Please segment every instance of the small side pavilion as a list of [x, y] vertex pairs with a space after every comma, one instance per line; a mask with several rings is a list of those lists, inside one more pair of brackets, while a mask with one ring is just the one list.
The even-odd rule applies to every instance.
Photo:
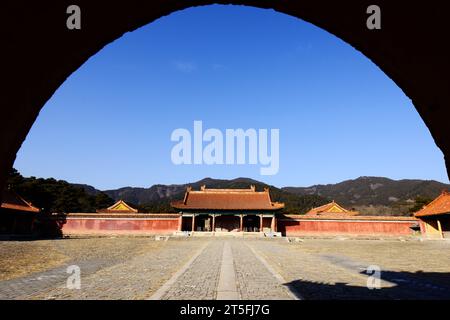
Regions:
[[122, 200], [118, 200], [118, 201], [108, 208], [102, 209], [97, 210], [97, 213], [138, 213], [138, 210], [132, 207], [128, 204]]
[[203, 185], [200, 190], [195, 191], [188, 187], [183, 200], [171, 202], [172, 207], [180, 211], [181, 216], [180, 231], [219, 232], [276, 232], [276, 213], [284, 207], [284, 203], [272, 202], [268, 187], [261, 191], [256, 191], [256, 187], [252, 185], [249, 189], [208, 189]]
[[354, 216], [359, 214], [359, 212], [352, 210], [350, 210], [346, 209], [337, 203], [333, 200], [333, 201], [324, 205], [317, 207], [313, 208], [306, 213], [306, 215], [311, 216], [329, 215], [346, 216]]
[[450, 238], [450, 191], [443, 191], [439, 196], [427, 205], [422, 208], [422, 209], [415, 213], [415, 217], [420, 220], [420, 224], [421, 232], [426, 238], [435, 239], [441, 239]]
[[0, 206], [0, 234], [33, 234], [36, 217], [40, 210], [24, 199], [12, 190], [4, 190], [2, 194], [2, 202]]

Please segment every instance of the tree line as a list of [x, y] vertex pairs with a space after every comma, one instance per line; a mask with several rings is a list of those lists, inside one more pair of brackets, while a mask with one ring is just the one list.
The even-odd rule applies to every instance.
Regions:
[[96, 212], [97, 209], [106, 208], [112, 205], [115, 201], [106, 194], [101, 192], [95, 195], [88, 194], [83, 188], [74, 186], [63, 180], [57, 180], [53, 178], [49, 178], [23, 177], [14, 167], [9, 174], [6, 187], [15, 192], [40, 210], [45, 213], [58, 213], [81, 212]]

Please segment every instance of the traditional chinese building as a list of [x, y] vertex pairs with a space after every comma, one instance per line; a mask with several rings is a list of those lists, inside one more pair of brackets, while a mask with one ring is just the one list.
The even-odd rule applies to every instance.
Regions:
[[11, 190], [4, 190], [2, 196], [2, 201], [0, 209], [0, 233], [5, 234], [30, 234], [33, 232], [33, 228], [36, 217], [40, 210]]
[[132, 234], [155, 235], [187, 235], [178, 231], [196, 231], [190, 235], [236, 235], [241, 236], [247, 233], [255, 232], [259, 235], [266, 235], [273, 236], [272, 232], [289, 237], [294, 237], [308, 235], [346, 235], [407, 236], [415, 234], [418, 223], [418, 219], [414, 217], [376, 216], [363, 216], [354, 211], [345, 209], [333, 201], [326, 205], [311, 209], [307, 214], [286, 215], [279, 211], [284, 207], [284, 203], [272, 202], [268, 188], [260, 192], [253, 186], [247, 189], [209, 189], [203, 186], [199, 190], [187, 189], [182, 200], [171, 202], [172, 207], [177, 209], [178, 213], [141, 213], [124, 202], [119, 201], [110, 207], [93, 213], [68, 213], [60, 223], [62, 233], [66, 235], [75, 234]]
[[237, 232], [276, 232], [276, 213], [284, 207], [284, 203], [272, 202], [268, 187], [261, 191], [256, 191], [255, 185], [247, 189], [208, 189], [203, 185], [200, 190], [196, 191], [189, 187], [186, 191], [183, 200], [177, 201], [171, 203], [172, 207], [180, 210], [181, 218], [180, 227], [182, 231]]
[[421, 231], [424, 236], [428, 238], [450, 238], [450, 192], [444, 190], [439, 196], [427, 205], [422, 208], [422, 209], [415, 213], [415, 217], [420, 220], [420, 225]]
[[120, 200], [116, 202], [116, 203], [109, 207], [105, 209], [101, 209], [97, 210], [97, 213], [138, 213], [138, 210], [132, 207], [122, 200]]
[[333, 201], [327, 204], [317, 207], [313, 208], [306, 213], [306, 215], [340, 215], [345, 216], [347, 215], [352, 216], [360, 214], [358, 213], [360, 212], [345, 209], [333, 200]]

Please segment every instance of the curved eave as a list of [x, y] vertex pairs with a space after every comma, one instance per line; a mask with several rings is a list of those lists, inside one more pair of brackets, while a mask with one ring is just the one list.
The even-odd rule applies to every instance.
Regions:
[[10, 204], [4, 203], [2, 205], [1, 203], [1, 208], [12, 210], [30, 212], [39, 213], [40, 210], [38, 208], [32, 207], [22, 206]]
[[413, 216], [420, 218], [423, 217], [431, 217], [436, 216], [449, 215], [450, 213], [450, 212], [443, 212], [441, 213], [418, 213]]

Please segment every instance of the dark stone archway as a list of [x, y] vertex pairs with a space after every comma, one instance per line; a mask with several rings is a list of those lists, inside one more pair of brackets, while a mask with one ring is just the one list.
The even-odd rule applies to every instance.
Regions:
[[[447, 2], [434, 0], [423, 2], [399, 0], [389, 1], [348, 0], [344, 1], [308, 0], [279, 1], [275, 0], [244, 0], [222, 1], [190, 0], [160, 0], [144, 1], [140, 0], [114, 1], [99, 0], [89, 1], [46, 0], [29, 2], [6, 0], [0, 4], [3, 14], [0, 19], [1, 47], [0, 53], [2, 60], [1, 78], [2, 88], [0, 115], [0, 186], [4, 183], [7, 172], [14, 162], [16, 154], [44, 104], [61, 84], [89, 58], [109, 43], [126, 33], [171, 13], [189, 7], [216, 3], [246, 5], [271, 9], [300, 18], [326, 30], [353, 46], [380, 67], [404, 92], [411, 100], [430, 131], [436, 144], [444, 153], [447, 169], [450, 170], [450, 137], [448, 125], [450, 98], [450, 48], [447, 44], [450, 31]], [[366, 8], [373, 3], [382, 8], [382, 30], [370, 30], [366, 28]], [[82, 12], [82, 30], [68, 30], [66, 26], [66, 8], [72, 4], [80, 5]]]

